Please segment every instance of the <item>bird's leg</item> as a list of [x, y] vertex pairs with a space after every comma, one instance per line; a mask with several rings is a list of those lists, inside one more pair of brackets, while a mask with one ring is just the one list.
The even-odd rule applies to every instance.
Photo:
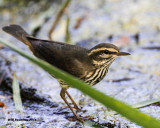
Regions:
[[67, 95], [70, 99], [73, 104], [75, 109], [78, 111], [82, 111], [78, 106], [71, 96], [70, 95], [66, 89], [66, 93]]
[[65, 97], [65, 94], [67, 90], [67, 88], [62, 88], [60, 94], [61, 97], [68, 106], [78, 121], [79, 120], [81, 122], [83, 122], [83, 120], [77, 115], [73, 109], [69, 104]]

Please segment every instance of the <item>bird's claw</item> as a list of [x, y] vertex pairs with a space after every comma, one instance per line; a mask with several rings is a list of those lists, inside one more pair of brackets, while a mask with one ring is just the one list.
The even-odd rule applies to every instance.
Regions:
[[[75, 106], [71, 108], [76, 109], [77, 112], [86, 112], [86, 110], [83, 110], [78, 107]], [[66, 108], [70, 108], [67, 106], [63, 107]]]
[[87, 116], [83, 117], [76, 117], [68, 118], [68, 120], [72, 121], [76, 121], [77, 120], [81, 122], [82, 123], [83, 123], [88, 120], [94, 119], [95, 118], [90, 116]]

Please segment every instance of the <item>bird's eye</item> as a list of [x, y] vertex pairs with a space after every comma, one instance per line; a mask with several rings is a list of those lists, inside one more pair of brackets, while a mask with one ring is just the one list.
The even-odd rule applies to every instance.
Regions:
[[106, 54], [109, 54], [109, 51], [108, 50], [104, 50], [105, 55]]

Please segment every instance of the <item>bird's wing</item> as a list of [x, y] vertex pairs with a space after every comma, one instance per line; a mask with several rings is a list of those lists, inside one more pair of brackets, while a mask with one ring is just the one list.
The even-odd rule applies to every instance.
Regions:
[[83, 70], [86, 70], [84, 65], [83, 60], [85, 60], [87, 56], [86, 55], [87, 49], [75, 45], [71, 45], [59, 42], [50, 41], [46, 40], [42, 40], [30, 37], [27, 38], [31, 44], [33, 48], [33, 54], [38, 57], [59, 68], [75, 76], [79, 77], [83, 72]]

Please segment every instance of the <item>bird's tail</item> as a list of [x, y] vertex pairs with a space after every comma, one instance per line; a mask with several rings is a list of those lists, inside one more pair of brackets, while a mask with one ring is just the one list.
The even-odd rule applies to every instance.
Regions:
[[23, 28], [18, 25], [9, 25], [11, 26], [6, 26], [2, 28], [4, 31], [10, 34], [19, 40], [22, 41], [22, 42], [30, 47], [31, 47], [31, 43], [28, 41], [27, 37], [31, 36], [26, 32], [25, 31]]

